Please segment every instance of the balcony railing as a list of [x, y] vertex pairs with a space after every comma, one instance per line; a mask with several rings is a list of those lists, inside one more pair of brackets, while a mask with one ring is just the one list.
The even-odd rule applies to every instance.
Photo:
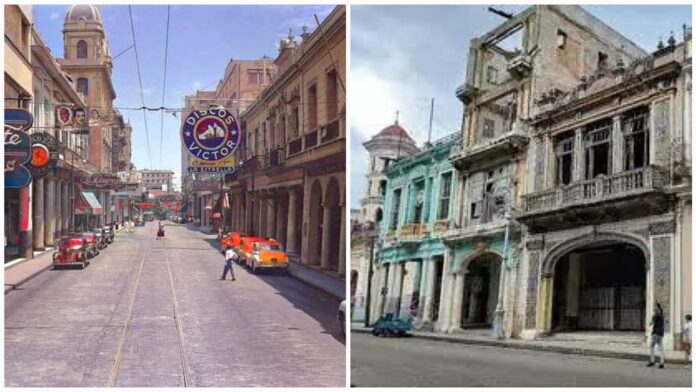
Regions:
[[444, 220], [438, 220], [433, 223], [432, 229], [432, 233], [438, 235], [444, 234], [446, 231], [453, 227], [454, 227], [454, 222], [451, 220], [448, 219]]
[[269, 153], [268, 167], [273, 168], [282, 166], [284, 163], [285, 154], [284, 153], [284, 148], [280, 147], [273, 150]]
[[290, 142], [289, 145], [288, 155], [294, 155], [300, 153], [302, 150], [302, 143], [303, 139], [300, 137]]
[[524, 213], [533, 213], [556, 209], [562, 207], [588, 203], [624, 197], [645, 192], [656, 188], [664, 184], [664, 178], [653, 166], [605, 176], [600, 176], [593, 179], [580, 181], [564, 186], [523, 196]]
[[399, 234], [399, 242], [408, 242], [419, 241], [425, 238], [428, 234], [426, 225], [421, 223], [412, 223], [408, 224], [405, 224], [400, 227]]
[[339, 121], [335, 120], [322, 128], [321, 133], [321, 144], [326, 143], [335, 139], [339, 137]]
[[316, 146], [318, 143], [318, 133], [316, 129], [315, 131], [308, 133], [304, 136], [305, 140], [304, 147], [306, 149]]

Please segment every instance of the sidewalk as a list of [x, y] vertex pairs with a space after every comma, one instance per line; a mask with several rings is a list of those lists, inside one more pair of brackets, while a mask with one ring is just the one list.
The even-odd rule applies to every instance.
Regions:
[[[490, 346], [517, 349], [554, 352], [558, 353], [633, 360], [647, 362], [649, 358], [648, 348], [634, 344], [611, 343], [598, 341], [594, 342], [581, 340], [575, 341], [567, 341], [543, 339], [537, 340], [508, 339], [504, 340], [498, 340], [493, 337], [478, 333], [445, 334], [439, 333], [413, 331], [412, 338], [425, 339], [472, 345]], [[673, 364], [690, 364], [684, 358], [684, 352], [665, 350], [665, 362]], [[371, 333], [372, 329], [353, 325], [350, 331], [361, 333]]]
[[4, 282], [5, 294], [15, 289], [47, 269], [51, 268], [53, 250], [49, 250], [37, 255], [32, 259], [5, 268]]
[[305, 283], [318, 288], [342, 300], [346, 297], [345, 289], [346, 291], [345, 279], [334, 277], [313, 268], [291, 261], [289, 263], [288, 272], [295, 278], [304, 282]]

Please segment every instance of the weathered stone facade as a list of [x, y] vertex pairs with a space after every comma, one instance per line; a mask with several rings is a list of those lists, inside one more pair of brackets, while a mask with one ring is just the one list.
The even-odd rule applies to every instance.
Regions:
[[[491, 296], [497, 295], [506, 337], [535, 338], [559, 331], [590, 330], [633, 330], [648, 333], [654, 304], [660, 303], [666, 318], [666, 345], [674, 344], [685, 316], [691, 312], [691, 49], [691, 28], [684, 27], [682, 44], [673, 37], [649, 54], [578, 6], [540, 5], [529, 8], [488, 33], [471, 41], [466, 83], [457, 89], [457, 96], [465, 104], [461, 143], [453, 147], [450, 159], [458, 174], [453, 224], [441, 238], [446, 247], [437, 331], [457, 332], [468, 320], [490, 325]], [[500, 43], [516, 35], [520, 38], [518, 50], [508, 50]], [[499, 273], [498, 288], [489, 277]], [[481, 289], [482, 277], [487, 278], [488, 290]]]

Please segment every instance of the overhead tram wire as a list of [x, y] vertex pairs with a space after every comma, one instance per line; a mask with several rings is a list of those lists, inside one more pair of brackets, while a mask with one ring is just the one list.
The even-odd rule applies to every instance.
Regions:
[[[141, 74], [139, 64], [139, 58], [137, 48], [136, 39], [133, 22], [132, 14], [131, 5], [128, 5], [130, 23], [131, 27], [133, 42], [133, 46], [135, 53], [137, 70], [139, 82], [141, 99], [142, 106], [145, 107], [143, 90]], [[149, 140], [149, 135], [147, 119], [146, 111], [143, 110], [144, 121], [146, 136], [150, 167], [152, 167], [152, 157]]]
[[[170, 15], [170, 5], [167, 5], [167, 20], [166, 31], [165, 46], [164, 69], [163, 83], [162, 102], [162, 108], [164, 108], [165, 100], [166, 82], [167, 70], [168, 48], [169, 35]], [[161, 115], [160, 128], [160, 160], [159, 165], [161, 169], [162, 163], [163, 134], [164, 110], [160, 110]]]

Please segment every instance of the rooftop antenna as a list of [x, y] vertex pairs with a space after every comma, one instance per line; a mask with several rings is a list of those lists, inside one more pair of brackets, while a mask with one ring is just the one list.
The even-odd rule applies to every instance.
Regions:
[[503, 17], [507, 19], [511, 19], [515, 16], [511, 13], [508, 13], [501, 10], [496, 9], [492, 7], [488, 7], [488, 11]]
[[430, 114], [429, 123], [429, 128], [427, 141], [426, 146], [430, 146], [431, 144], [432, 130], [433, 117], [434, 109], [434, 97], [432, 97], [431, 100]]

